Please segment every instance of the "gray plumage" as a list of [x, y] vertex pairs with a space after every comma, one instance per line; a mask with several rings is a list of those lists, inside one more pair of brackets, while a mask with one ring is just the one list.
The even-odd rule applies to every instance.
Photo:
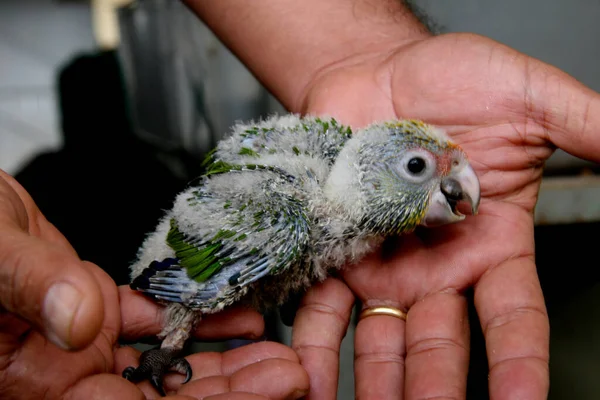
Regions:
[[479, 199], [479, 185], [463, 151], [438, 129], [418, 121], [407, 120], [378, 123], [354, 132], [333, 119], [289, 115], [273, 117], [258, 123], [236, 125], [227, 139], [222, 140], [207, 160], [207, 172], [193, 185], [178, 195], [173, 206], [143, 243], [136, 262], [131, 266], [132, 287], [168, 305], [168, 316], [162, 335], [164, 348], [180, 348], [202, 314], [217, 312], [238, 301], [249, 298], [259, 308], [283, 303], [290, 292], [303, 289], [327, 276], [330, 269], [354, 263], [378, 246], [385, 237], [409, 232], [419, 225], [431, 226], [460, 221], [465, 217], [455, 209], [459, 201], [466, 200], [476, 212]]

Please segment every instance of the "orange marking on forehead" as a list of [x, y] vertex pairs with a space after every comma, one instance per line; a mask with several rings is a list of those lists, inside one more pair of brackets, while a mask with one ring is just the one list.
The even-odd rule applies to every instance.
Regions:
[[449, 150], [441, 154], [436, 156], [437, 160], [437, 171], [440, 176], [445, 176], [449, 174], [452, 168], [452, 163], [456, 158], [461, 156], [465, 157], [462, 149], [457, 145], [453, 144], [449, 144]]
[[441, 155], [437, 156], [437, 171], [438, 175], [443, 176], [448, 175], [451, 169], [452, 158], [452, 153], [448, 152], [446, 152]]

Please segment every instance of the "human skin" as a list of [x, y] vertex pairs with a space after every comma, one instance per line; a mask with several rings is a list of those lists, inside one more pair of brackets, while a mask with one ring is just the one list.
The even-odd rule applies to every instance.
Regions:
[[[161, 329], [163, 308], [125, 286], [118, 288], [109, 276], [96, 265], [81, 260], [63, 236], [45, 219], [31, 198], [13, 178], [0, 170], [0, 399], [111, 399], [135, 399], [154, 398], [159, 396], [147, 381], [136, 385], [120, 377], [123, 369], [138, 362], [139, 352], [131, 347], [119, 347], [118, 339], [134, 342], [156, 335]], [[208, 398], [213, 400], [236, 399], [245, 400], [298, 398], [308, 392], [309, 380], [294, 351], [278, 343], [262, 342], [223, 353], [203, 353], [187, 357], [194, 370], [192, 380], [181, 386], [182, 376], [167, 376], [165, 387], [173, 399]], [[234, 308], [222, 314], [207, 317], [194, 333], [198, 339], [221, 339], [231, 337], [257, 338], [262, 334], [263, 320], [259, 314], [248, 309]], [[66, 286], [72, 288], [63, 298], [58, 295]]]
[[546, 399], [548, 392], [549, 324], [534, 261], [533, 214], [542, 177], [543, 164], [556, 147], [588, 160], [600, 161], [600, 96], [560, 70], [485, 37], [472, 34], [431, 35], [399, 0], [285, 0], [266, 2], [184, 0], [288, 110], [299, 113], [333, 116], [357, 128], [377, 120], [414, 117], [443, 128], [465, 149], [480, 179], [482, 198], [478, 215], [458, 224], [405, 236], [394, 243], [395, 250], [377, 253], [343, 271], [342, 280], [332, 279], [310, 291], [298, 312], [294, 327], [293, 347], [311, 376], [311, 398], [334, 398], [337, 387], [338, 353], [355, 297], [367, 306], [388, 305], [408, 310], [407, 322], [384, 316], [368, 318], [358, 323], [355, 341], [356, 395], [362, 399], [384, 399], [465, 398], [469, 351], [469, 332], [465, 291], [473, 287], [475, 304], [485, 337], [489, 367], [489, 391], [492, 399]]

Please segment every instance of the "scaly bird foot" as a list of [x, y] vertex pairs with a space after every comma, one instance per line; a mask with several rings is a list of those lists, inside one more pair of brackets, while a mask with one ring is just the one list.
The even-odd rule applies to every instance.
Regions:
[[126, 368], [123, 372], [123, 377], [132, 382], [139, 382], [148, 379], [161, 396], [166, 396], [162, 384], [164, 374], [169, 371], [175, 371], [187, 375], [183, 383], [188, 383], [192, 376], [192, 370], [190, 365], [186, 359], [181, 357], [177, 357], [181, 350], [166, 348], [155, 348], [143, 352], [140, 357], [140, 363], [137, 368], [131, 367]]

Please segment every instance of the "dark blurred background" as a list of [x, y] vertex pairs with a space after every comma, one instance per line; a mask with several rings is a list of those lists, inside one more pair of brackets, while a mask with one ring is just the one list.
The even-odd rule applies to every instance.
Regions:
[[[30, 193], [46, 216], [66, 235], [81, 256], [108, 270], [119, 285], [128, 282], [127, 267], [144, 237], [185, 184], [201, 172], [200, 160], [236, 120], [246, 120], [284, 109], [187, 9], [174, 0], [1, 0], [0, 5], [0, 167], [15, 176]], [[596, 166], [559, 152], [549, 161], [536, 214], [536, 245], [538, 269], [551, 319], [551, 399], [600, 399], [600, 380], [595, 377], [600, 365], [600, 290], [595, 241], [600, 219], [600, 180], [595, 173]], [[412, 2], [433, 21], [440, 32], [467, 31], [483, 34], [561, 68], [600, 92], [600, 25], [600, 3], [582, 0], [531, 0], [527, 1], [457, 0], [450, 2], [418, 0]], [[486, 399], [487, 369], [482, 337], [473, 312], [473, 355], [468, 398]], [[353, 327], [343, 343], [339, 399], [353, 398], [352, 358]], [[274, 336], [289, 343], [290, 330], [273, 322]], [[232, 343], [218, 343], [198, 347], [224, 349]]]

